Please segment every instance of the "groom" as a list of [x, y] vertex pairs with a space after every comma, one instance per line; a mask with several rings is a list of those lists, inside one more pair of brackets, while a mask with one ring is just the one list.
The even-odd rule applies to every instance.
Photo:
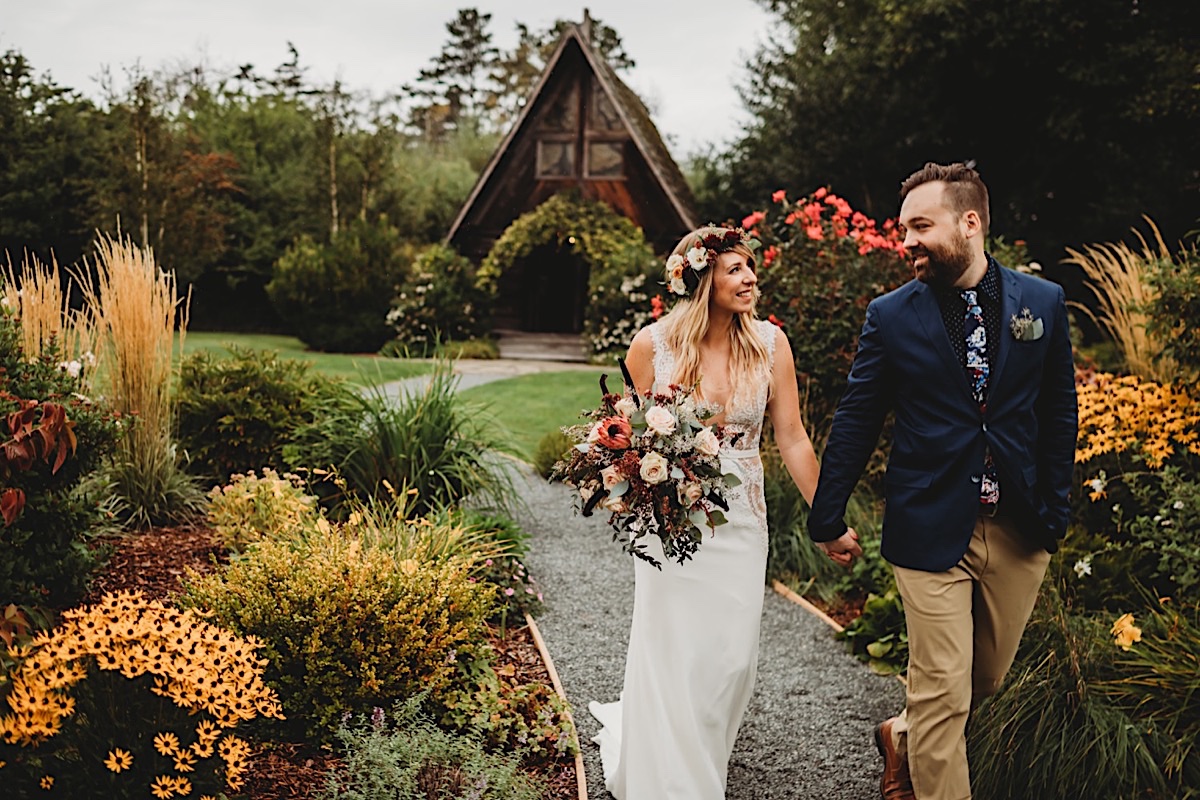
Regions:
[[1049, 560], [1065, 530], [1077, 426], [1076, 392], [1064, 294], [1059, 285], [1005, 268], [983, 250], [989, 223], [988, 191], [976, 171], [964, 164], [928, 164], [902, 182], [900, 219], [916, 279], [870, 303], [845, 393], [838, 407], [822, 461], [820, 479], [809, 520], [809, 536], [835, 560], [844, 564], [861, 551], [843, 521], [848, 499], [875, 445], [887, 412], [895, 413], [894, 438], [885, 479], [885, 506], [881, 553], [892, 564], [904, 605], [910, 650], [906, 709], [877, 727], [876, 740], [885, 762], [881, 788], [885, 799], [962, 800], [971, 796], [964, 732], [972, 705], [997, 690], [1013, 660]]

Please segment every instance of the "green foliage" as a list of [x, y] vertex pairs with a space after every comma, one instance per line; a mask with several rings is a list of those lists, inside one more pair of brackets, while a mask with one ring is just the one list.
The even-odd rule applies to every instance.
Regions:
[[539, 440], [533, 455], [532, 464], [538, 475], [546, 479], [550, 478], [555, 463], [561, 460], [573, 445], [572, 439], [560, 429], [556, 429], [547, 433]]
[[330, 741], [344, 712], [355, 712], [427, 691], [437, 698], [451, 690], [459, 676], [457, 663], [481, 657], [485, 645], [483, 621], [492, 613], [493, 588], [471, 581], [470, 562], [460, 558], [419, 561], [390, 548], [334, 532], [289, 542], [263, 540], [222, 572], [205, 576], [192, 574], [182, 602], [212, 612], [214, 621], [240, 633], [252, 635], [264, 643], [265, 679], [278, 692], [288, 720], [286, 735], [304, 736], [317, 743]]
[[1056, 567], [1078, 606], [1085, 608], [1115, 610], [1138, 594], [1138, 586], [1146, 586], [1158, 596], [1181, 598], [1193, 597], [1200, 588], [1200, 544], [1195, 533], [1200, 530], [1200, 483], [1194, 470], [1170, 464], [1157, 471], [1132, 470], [1114, 478], [1100, 478], [1106, 496], [1088, 505], [1084, 524], [1074, 526], [1064, 543], [1063, 554]]
[[[1173, 738], [1172, 731], [1138, 706], [1135, 697], [1114, 696], [1114, 685], [1137, 694], [1138, 671], [1122, 665], [1125, 655], [1106, 634], [1107, 624], [1073, 613], [1051, 583], [1044, 587], [1009, 678], [998, 694], [984, 701], [972, 718], [968, 749], [972, 767], [974, 796], [983, 800], [1066, 800], [1083, 797], [1195, 797], [1195, 762], [1189, 766], [1190, 789], [1181, 773], [1170, 774], [1165, 770], [1168, 754], [1190, 749], [1190, 744]], [[1164, 661], [1194, 681], [1196, 650], [1168, 647]], [[1186, 695], [1165, 695], [1154, 702], [1187, 705]], [[1180, 690], [1186, 681], [1174, 684]]]
[[145, 529], [156, 525], [171, 524], [190, 521], [204, 511], [204, 496], [201, 480], [185, 472], [177, 455], [177, 444], [167, 441], [155, 446], [122, 449], [103, 470], [104, 482], [119, 499], [119, 516], [127, 527]]
[[494, 360], [499, 358], [499, 349], [495, 340], [491, 338], [476, 338], [467, 340], [443, 342], [436, 351], [436, 357], [451, 360], [465, 359]]
[[764, 246], [759, 255], [760, 314], [777, 320], [789, 337], [806, 406], [809, 430], [816, 442], [822, 442], [845, 386], [867, 306], [872, 299], [910, 280], [912, 271], [899, 253], [899, 236], [891, 219], [880, 225], [823, 188], [793, 202], [777, 191], [766, 211], [756, 212], [744, 221], [760, 234]]
[[263, 538], [290, 539], [314, 527], [321, 516], [316, 497], [307, 494], [303, 480], [290, 472], [281, 476], [270, 468], [264, 468], [261, 478], [252, 470], [245, 474], [235, 474], [228, 485], [214, 487], [210, 492], [207, 519], [218, 542], [228, 550], [239, 553]]
[[394, 287], [403, 279], [406, 265], [411, 262], [411, 249], [401, 241], [399, 231], [382, 221], [370, 222], [354, 221], [328, 245], [323, 245], [306, 236], [298, 238], [276, 264], [274, 276], [265, 288], [275, 309], [297, 337], [316, 350], [340, 352], [376, 352], [389, 337], [385, 319]]
[[767, 508], [769, 543], [767, 574], [768, 580], [776, 579], [788, 585], [798, 587], [803, 594], [813, 589], [824, 601], [833, 598], [832, 585], [842, 571], [808, 538], [807, 529], [808, 506], [783, 462], [772, 436], [762, 449], [764, 473], [764, 491]]
[[491, 297], [476, 285], [475, 269], [469, 260], [447, 245], [435, 244], [421, 253], [398, 288], [386, 321], [395, 331], [397, 345], [413, 356], [424, 357], [432, 355], [439, 344], [449, 341], [472, 340], [487, 332]]
[[[588, 297], [583, 324], [584, 333], [594, 355], [616, 352], [623, 354], [636, 331], [650, 321], [649, 301], [651, 289], [662, 277], [662, 268], [641, 230], [628, 219], [617, 214], [603, 202], [584, 200], [571, 192], [554, 194], [539, 206], [515, 220], [498, 240], [480, 266], [478, 279], [482, 288], [494, 295], [503, 284], [502, 276], [541, 246], [550, 245], [580, 257], [588, 266]], [[496, 302], [505, 303], [503, 291]]]
[[181, 363], [177, 414], [180, 446], [187, 452], [191, 469], [223, 484], [234, 474], [265, 467], [283, 468], [283, 449], [296, 429], [312, 422], [328, 408], [348, 402], [346, 389], [312, 370], [304, 361], [281, 359], [276, 353], [229, 346], [227, 357], [204, 351], [186, 356]]
[[[418, 516], [439, 507], [457, 505], [467, 496], [502, 508], [515, 502], [511, 482], [492, 451], [506, 450], [479, 417], [462, 403], [455, 390], [457, 379], [446, 362], [438, 362], [425, 389], [390, 398], [381, 387], [368, 389], [348, 407], [331, 409], [320, 418], [296, 432], [294, 443], [285, 447], [284, 455], [291, 468], [333, 468], [345, 479], [345, 492], [360, 498], [386, 496], [388, 486], [414, 494], [408, 510]], [[342, 498], [337, 495], [327, 498], [336, 505]]]
[[1195, 244], [1181, 246], [1174, 259], [1159, 259], [1149, 264], [1149, 279], [1156, 295], [1146, 311], [1148, 318], [1147, 331], [1166, 343], [1165, 354], [1173, 359], [1179, 370], [1177, 378], [1180, 383], [1194, 385], [1200, 374], [1200, 318], [1200, 255]]
[[837, 637], [848, 642], [852, 653], [861, 660], [867, 662], [873, 672], [883, 675], [897, 674], [906, 671], [908, 660], [908, 640], [902, 601], [897, 590], [893, 587], [882, 595], [868, 594], [861, 615], [851, 622]]
[[539, 683], [522, 683], [514, 680], [515, 668], [509, 665], [495, 669], [487, 667], [477, 670], [476, 684], [468, 688], [457, 688], [440, 701], [444, 711], [441, 721], [443, 725], [479, 736], [492, 749], [504, 752], [519, 752], [528, 761], [547, 761], [562, 755], [573, 755], [578, 751], [574, 727], [570, 719], [568, 706], [549, 686]]
[[476, 548], [486, 556], [476, 564], [476, 579], [496, 587], [496, 609], [490, 621], [499, 625], [503, 632], [511, 620], [521, 625], [526, 613], [536, 617], [542, 610], [543, 594], [522, 560], [528, 552], [529, 534], [507, 516], [468, 509], [455, 509], [445, 513], [448, 520], [462, 527], [467, 539], [480, 541], [484, 546]]
[[[65, 459], [56, 469], [55, 458], [34, 458], [27, 465], [8, 457], [21, 452], [6, 421], [3, 427], [3, 438], [12, 451], [1, 460], [4, 496], [24, 495], [24, 503], [11, 521], [0, 526], [0, 598], [7, 602], [65, 607], [81, 596], [96, 565], [97, 555], [86, 546], [89, 535], [105, 524], [103, 504], [108, 496], [89, 492], [86, 479], [114, 452], [121, 427], [108, 409], [83, 397], [81, 378], [61, 368], [58, 347], [52, 344], [38, 359], [27, 359], [20, 344], [19, 324], [11, 314], [0, 309], [0, 408], [5, 418], [36, 401], [44, 414], [48, 403], [62, 406], [70, 429], [59, 436]], [[68, 447], [68, 435], [74, 438], [73, 446]], [[42, 434], [31, 434], [34, 441]]]
[[440, 730], [420, 709], [421, 697], [395, 704], [390, 717], [380, 708], [374, 709], [369, 720], [360, 717], [357, 725], [343, 725], [338, 732], [338, 739], [345, 754], [344, 762], [331, 773], [320, 796], [332, 800], [426, 800], [430, 798], [474, 798], [478, 800], [541, 800], [544, 788], [539, 781], [524, 774], [516, 755], [489, 755], [477, 739]]

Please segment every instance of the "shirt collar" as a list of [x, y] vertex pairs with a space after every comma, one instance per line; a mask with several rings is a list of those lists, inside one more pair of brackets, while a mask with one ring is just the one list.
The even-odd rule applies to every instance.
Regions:
[[[992, 256], [986, 254], [987, 262], [987, 269], [984, 276], [975, 287], [970, 287], [980, 292], [990, 300], [998, 303], [1000, 296], [1000, 282], [999, 265]], [[936, 292], [938, 297], [943, 300], [951, 299], [960, 300], [962, 290], [954, 287], [937, 288]]]

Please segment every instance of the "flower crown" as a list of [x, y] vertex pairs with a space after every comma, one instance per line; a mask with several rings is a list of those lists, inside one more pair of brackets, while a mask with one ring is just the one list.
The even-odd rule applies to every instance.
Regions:
[[671, 255], [666, 262], [669, 292], [681, 296], [688, 296], [698, 288], [701, 272], [716, 263], [718, 255], [731, 250], [740, 244], [753, 252], [762, 244], [741, 228], [726, 228], [710, 226], [695, 245], [682, 254], [676, 253]]

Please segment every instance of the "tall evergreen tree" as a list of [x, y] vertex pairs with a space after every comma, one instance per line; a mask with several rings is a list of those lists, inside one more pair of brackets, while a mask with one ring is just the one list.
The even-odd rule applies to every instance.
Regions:
[[487, 109], [488, 98], [495, 95], [490, 89], [491, 75], [500, 53], [492, 43], [492, 34], [487, 30], [492, 14], [482, 14], [475, 8], [458, 9], [456, 18], [445, 25], [450, 38], [428, 68], [420, 70], [417, 83], [403, 88], [415, 99], [413, 122], [428, 140], [441, 140], [446, 132], [464, 126], [477, 126]]

